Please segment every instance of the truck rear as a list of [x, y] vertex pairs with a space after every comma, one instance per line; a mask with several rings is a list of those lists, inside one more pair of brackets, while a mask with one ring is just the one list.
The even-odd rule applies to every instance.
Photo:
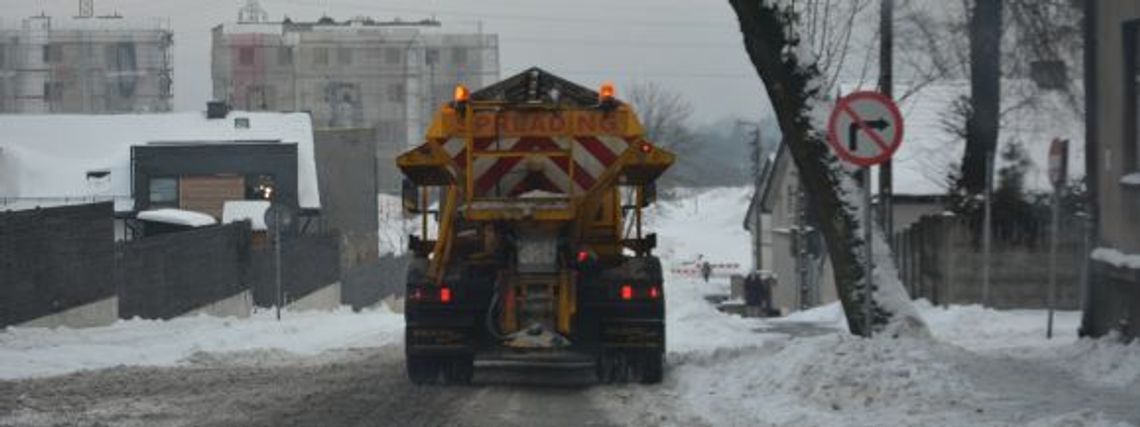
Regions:
[[436, 114], [423, 143], [396, 159], [405, 177], [403, 196], [405, 210], [423, 215], [420, 233], [409, 240], [413, 259], [407, 273], [405, 308], [407, 373], [414, 383], [471, 381], [476, 360], [491, 363], [593, 364], [600, 381], [631, 380], [653, 383], [661, 381], [665, 339], [663, 274], [659, 259], [652, 255], [657, 235], [643, 232], [642, 210], [655, 200], [655, 182], [674, 161], [674, 155], [648, 141], [633, 109], [615, 97], [611, 84], [596, 92], [535, 68], [473, 93], [457, 86], [454, 100]]

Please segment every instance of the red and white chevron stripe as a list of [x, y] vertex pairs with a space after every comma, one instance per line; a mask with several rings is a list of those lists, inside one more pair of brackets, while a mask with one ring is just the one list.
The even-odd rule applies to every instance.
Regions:
[[535, 190], [571, 195], [584, 192], [592, 188], [601, 176], [631, 144], [634, 140], [608, 135], [578, 136], [488, 138], [476, 138], [473, 142], [473, 165], [468, 169], [466, 138], [454, 138], [439, 142], [444, 150], [452, 159], [459, 170], [467, 170], [470, 179], [474, 180], [474, 195], [478, 197], [511, 197]]

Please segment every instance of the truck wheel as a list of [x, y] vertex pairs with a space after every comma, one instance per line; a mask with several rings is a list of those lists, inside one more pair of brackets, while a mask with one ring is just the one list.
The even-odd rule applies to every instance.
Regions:
[[406, 368], [409, 380], [414, 384], [419, 385], [434, 383], [438, 379], [439, 373], [439, 365], [436, 360], [427, 357], [419, 356], [412, 356], [408, 355], [406, 361]]
[[472, 356], [458, 356], [449, 358], [444, 369], [444, 377], [448, 384], [453, 384], [466, 385], [472, 382], [474, 371], [474, 361]]
[[649, 352], [642, 356], [641, 365], [641, 384], [657, 384], [661, 382], [663, 378], [663, 354], [660, 352]]
[[598, 382], [604, 384], [612, 384], [615, 380], [615, 368], [613, 358], [604, 351], [597, 356], [595, 364], [595, 371]]

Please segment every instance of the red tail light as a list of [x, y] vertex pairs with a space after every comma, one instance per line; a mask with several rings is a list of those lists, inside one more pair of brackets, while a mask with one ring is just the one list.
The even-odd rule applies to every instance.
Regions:
[[652, 299], [656, 299], [660, 297], [660, 292], [657, 286], [650, 287], [648, 296]]
[[441, 303], [449, 303], [452, 298], [452, 293], [450, 289], [446, 287], [442, 287], [439, 291], [439, 295]]
[[589, 252], [587, 251], [579, 251], [577, 255], [577, 261], [580, 263], [585, 263], [589, 258]]
[[633, 289], [631, 285], [626, 284], [621, 286], [620, 292], [620, 296], [622, 300], [631, 300], [633, 297]]

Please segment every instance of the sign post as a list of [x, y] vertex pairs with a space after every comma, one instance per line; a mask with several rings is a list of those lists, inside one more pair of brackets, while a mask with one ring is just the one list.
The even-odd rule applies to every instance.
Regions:
[[903, 120], [899, 109], [890, 97], [878, 92], [864, 91], [850, 94], [839, 100], [829, 119], [827, 141], [839, 158], [849, 163], [862, 167], [863, 189], [862, 223], [864, 246], [863, 328], [865, 336], [871, 336], [872, 328], [873, 273], [874, 269], [872, 245], [873, 241], [872, 222], [871, 178], [870, 167], [889, 160], [900, 146], [903, 138]]
[[1068, 140], [1063, 140], [1059, 138], [1055, 138], [1050, 145], [1049, 154], [1049, 177], [1054, 187], [1052, 202], [1052, 216], [1048, 276], [1049, 274], [1047, 300], [1048, 314], [1046, 335], [1048, 339], [1052, 339], [1054, 318], [1056, 285], [1056, 257], [1059, 237], [1060, 205], [1068, 172]]

